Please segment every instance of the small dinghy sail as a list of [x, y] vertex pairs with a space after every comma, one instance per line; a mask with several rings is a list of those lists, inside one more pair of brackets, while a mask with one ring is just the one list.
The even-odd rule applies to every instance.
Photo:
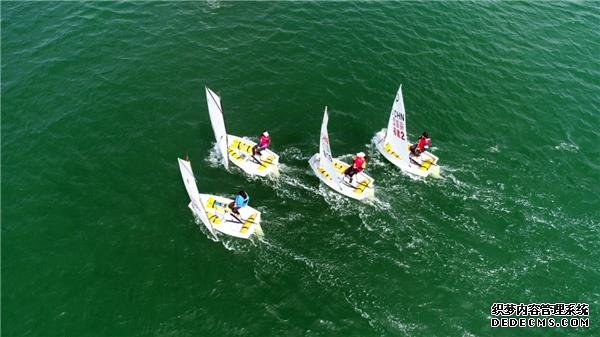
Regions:
[[227, 170], [230, 161], [245, 172], [251, 175], [266, 176], [270, 174], [277, 176], [279, 173], [278, 167], [279, 161], [279, 156], [269, 149], [263, 150], [261, 155], [253, 155], [252, 148], [257, 144], [247, 139], [232, 135], [228, 135], [226, 131], [223, 112], [220, 97], [206, 86], [206, 95], [209, 114], [217, 146], [222, 157], [222, 163]]
[[408, 140], [408, 135], [406, 129], [406, 116], [402, 92], [402, 86], [400, 86], [394, 101], [390, 115], [387, 129], [383, 129], [375, 135], [374, 140], [376, 146], [383, 156], [403, 171], [419, 177], [426, 177], [431, 174], [434, 177], [439, 177], [440, 171], [437, 163], [439, 158], [427, 151], [423, 152], [420, 156], [415, 156], [410, 153], [410, 146], [412, 145]]
[[209, 88], [205, 87], [206, 91], [206, 95], [209, 114], [211, 123], [215, 137], [217, 146], [222, 157], [222, 162], [225, 168], [227, 169], [229, 165], [227, 151], [227, 145], [228, 143], [223, 114], [221, 107], [220, 97]]
[[360, 200], [374, 196], [374, 180], [363, 172], [357, 173], [352, 184], [344, 179], [344, 173], [350, 165], [343, 162], [332, 157], [327, 127], [328, 123], [328, 117], [327, 106], [325, 109], [321, 129], [319, 153], [314, 154], [309, 161], [310, 166], [317, 177], [328, 186], [339, 193], [354, 199]]
[[196, 181], [189, 161], [178, 158], [179, 166], [183, 181], [187, 192], [191, 200], [188, 206], [196, 217], [204, 224], [212, 236], [217, 240], [217, 232], [244, 239], [248, 239], [254, 234], [262, 237], [262, 230], [260, 225], [261, 217], [261, 213], [253, 208], [248, 206], [239, 209], [240, 215], [233, 215], [227, 205], [234, 200], [218, 196], [206, 194], [200, 194], [197, 188]]

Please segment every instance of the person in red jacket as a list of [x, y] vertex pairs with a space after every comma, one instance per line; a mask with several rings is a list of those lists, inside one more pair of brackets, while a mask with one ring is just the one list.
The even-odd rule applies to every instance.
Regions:
[[268, 148], [271, 142], [271, 138], [269, 135], [268, 131], [264, 131], [260, 136], [259, 139], [260, 137], [259, 143], [253, 147], [252, 152], [253, 150], [253, 156], [258, 155], [256, 154], [260, 155], [263, 150]]
[[416, 144], [413, 144], [410, 148], [410, 150], [413, 155], [418, 156], [423, 152], [424, 152], [428, 149], [431, 144], [431, 141], [427, 132], [425, 130], [419, 138]]
[[359, 152], [354, 158], [353, 164], [344, 172], [345, 176], [349, 177], [350, 183], [352, 183], [353, 177], [354, 175], [363, 171], [366, 166], [366, 160], [365, 155], [363, 152]]

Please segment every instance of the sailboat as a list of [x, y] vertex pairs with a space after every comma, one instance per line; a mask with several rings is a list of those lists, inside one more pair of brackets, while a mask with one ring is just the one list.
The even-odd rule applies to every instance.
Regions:
[[184, 184], [190, 199], [188, 206], [196, 217], [204, 224], [212, 236], [218, 241], [217, 233], [221, 233], [231, 236], [244, 239], [248, 239], [254, 234], [262, 237], [262, 230], [260, 225], [261, 217], [261, 213], [252, 207], [247, 206], [239, 209], [239, 215], [236, 215], [229, 211], [228, 204], [234, 201], [220, 196], [199, 193], [190, 161], [178, 158], [179, 166]]
[[353, 183], [348, 182], [344, 177], [344, 171], [351, 166], [343, 162], [332, 157], [327, 129], [328, 121], [328, 117], [327, 106], [325, 109], [321, 128], [319, 153], [314, 154], [310, 159], [309, 163], [316, 176], [325, 184], [337, 192], [351, 198], [360, 200], [374, 196], [374, 180], [363, 172], [358, 173], [354, 176]]
[[251, 175], [266, 176], [270, 174], [279, 175], [279, 156], [272, 151], [268, 149], [263, 150], [261, 155], [254, 155], [252, 150], [256, 143], [247, 139], [232, 135], [228, 135], [226, 131], [222, 107], [220, 97], [209, 88], [205, 86], [208, 109], [210, 118], [218, 149], [222, 157], [222, 162], [226, 170], [229, 166], [229, 162], [231, 162], [239, 167], [245, 172]]
[[440, 169], [437, 163], [439, 158], [426, 150], [417, 157], [410, 153], [410, 146], [412, 145], [408, 140], [408, 135], [406, 129], [406, 116], [402, 93], [402, 86], [400, 86], [393, 104], [389, 120], [387, 129], [383, 129], [376, 133], [374, 139], [376, 147], [383, 155], [387, 159], [403, 171], [415, 176], [422, 177], [426, 177], [430, 175], [433, 177], [440, 177]]

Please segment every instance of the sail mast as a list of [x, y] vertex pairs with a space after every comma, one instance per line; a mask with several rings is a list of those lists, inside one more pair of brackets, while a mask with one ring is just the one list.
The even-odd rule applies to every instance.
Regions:
[[227, 150], [228, 142], [227, 135], [225, 127], [224, 116], [222, 110], [220, 98], [219, 96], [207, 87], [205, 87], [206, 93], [207, 102], [211, 123], [215, 137], [217, 145], [222, 156], [222, 162], [226, 169], [228, 168], [228, 155]]

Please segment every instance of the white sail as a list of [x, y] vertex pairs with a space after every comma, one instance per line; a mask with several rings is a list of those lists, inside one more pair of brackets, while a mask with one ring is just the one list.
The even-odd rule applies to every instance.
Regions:
[[227, 135], [225, 127], [224, 119], [221, 106], [220, 97], [211, 90], [205, 86], [206, 91], [206, 95], [208, 108], [211, 122], [215, 137], [217, 145], [222, 156], [222, 161], [225, 168], [228, 168]]
[[406, 129], [406, 117], [402, 93], [402, 87], [400, 86], [394, 101], [391, 112], [387, 129], [386, 137], [385, 141], [389, 143], [394, 151], [399, 154], [402, 162], [408, 165], [409, 163], [408, 137]]
[[194, 213], [198, 215], [203, 224], [205, 225], [212, 235], [216, 238], [216, 235], [208, 219], [201, 200], [200, 199], [200, 195], [196, 184], [196, 180], [193, 173], [190, 162], [182, 159], [178, 158], [179, 166], [183, 181], [187, 192], [190, 198]]
[[320, 166], [324, 168], [332, 179], [335, 186], [339, 189], [339, 177], [334, 167], [333, 162], [329, 141], [328, 133], [327, 128], [328, 122], [328, 118], [327, 107], [325, 107], [324, 115], [322, 123], [320, 138], [320, 147], [319, 151], [320, 159]]

